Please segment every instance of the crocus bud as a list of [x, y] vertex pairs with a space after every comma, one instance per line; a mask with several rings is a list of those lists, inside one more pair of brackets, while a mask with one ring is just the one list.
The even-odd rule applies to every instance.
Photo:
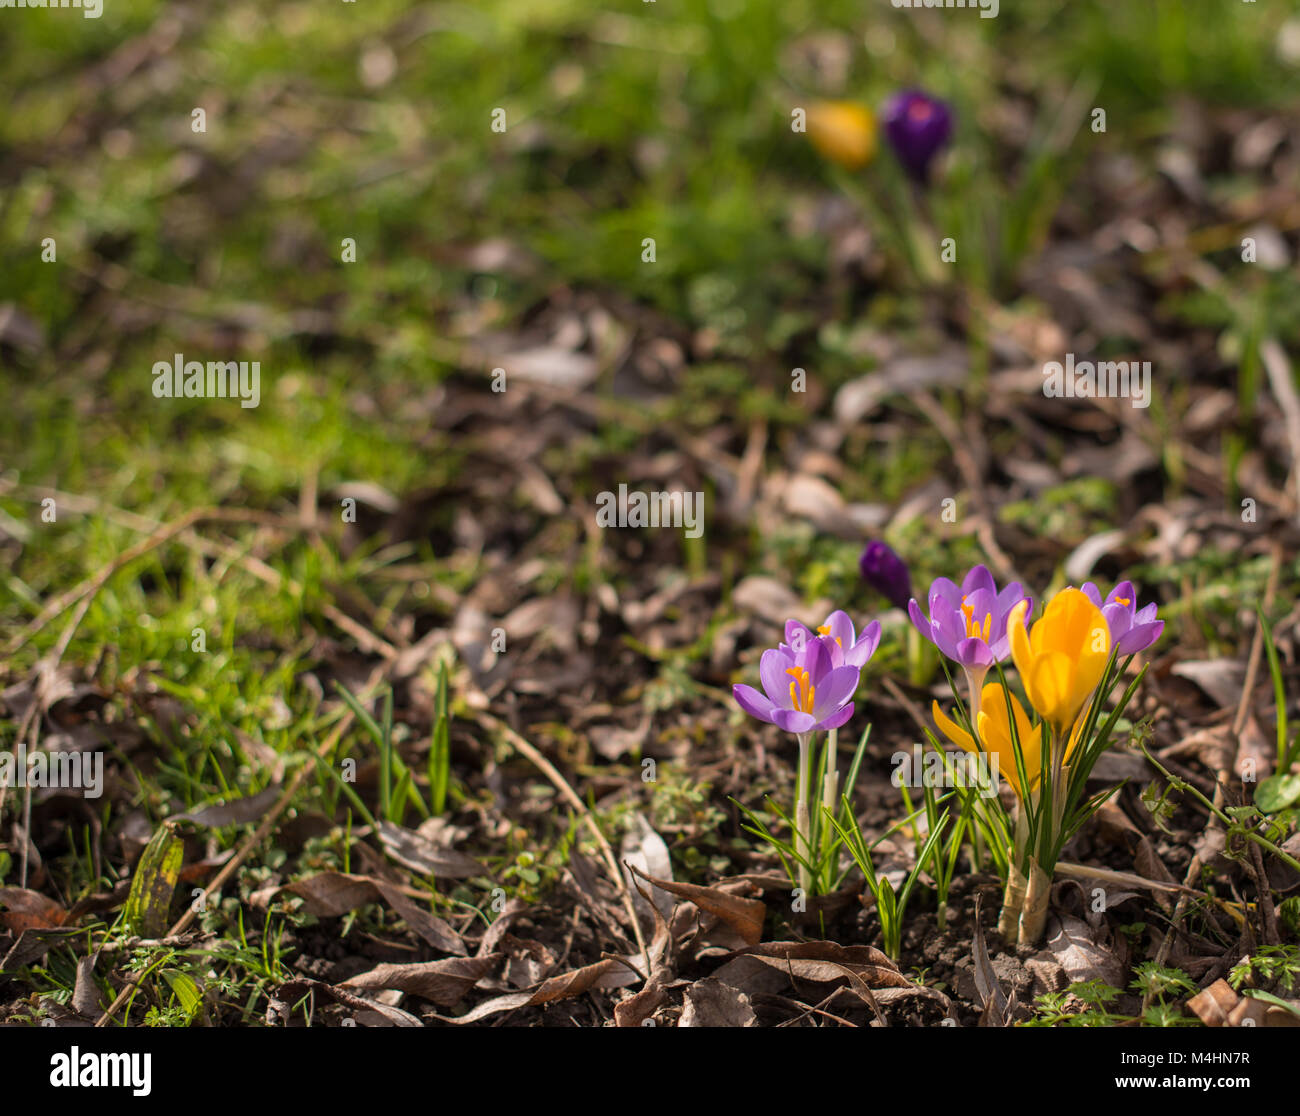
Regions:
[[899, 161], [909, 176], [921, 184], [928, 181], [931, 162], [950, 137], [953, 123], [952, 112], [946, 103], [915, 90], [909, 90], [895, 94], [887, 103], [882, 113], [882, 121], [887, 138]]
[[822, 156], [850, 170], [858, 170], [872, 160], [876, 151], [877, 128], [875, 119], [869, 108], [857, 103], [840, 101], [836, 102], [818, 102], [809, 108], [807, 114], [808, 135], [813, 145]]
[[909, 570], [900, 557], [885, 542], [873, 541], [868, 543], [860, 558], [860, 571], [865, 581], [889, 600], [897, 607], [906, 609], [912, 594]]

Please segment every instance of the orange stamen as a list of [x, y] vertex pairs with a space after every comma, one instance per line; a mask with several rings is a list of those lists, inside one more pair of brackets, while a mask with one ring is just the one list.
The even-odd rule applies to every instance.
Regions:
[[797, 711], [811, 714], [815, 697], [815, 687], [810, 684], [809, 674], [806, 669], [798, 667], [786, 668], [786, 673], [794, 679], [790, 685], [790, 692], [792, 707]]
[[[818, 628], [819, 635], [830, 635], [830, 629], [829, 625], [823, 625]], [[842, 648], [842, 639], [839, 637], [835, 637], [836, 644]]]

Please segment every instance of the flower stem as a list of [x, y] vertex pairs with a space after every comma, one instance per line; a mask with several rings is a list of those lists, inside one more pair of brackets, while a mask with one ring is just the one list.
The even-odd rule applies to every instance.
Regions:
[[795, 815], [795, 847], [800, 857], [798, 874], [800, 887], [807, 898], [811, 892], [811, 872], [807, 862], [811, 861], [811, 849], [809, 841], [810, 817], [808, 802], [809, 785], [811, 780], [810, 759], [810, 747], [811, 733], [802, 733], [798, 735], [799, 751], [799, 767]]
[[1020, 917], [1024, 904], [1029, 881], [1020, 867], [1028, 834], [1026, 811], [1023, 803], [1017, 806], [1017, 817], [1013, 851], [1008, 868], [1008, 878], [1004, 894], [1003, 905], [999, 920], [999, 933], [1009, 943], [1015, 943], [1018, 937]]
[[[822, 808], [833, 817], [837, 812], [838, 800], [837, 729], [831, 729], [827, 736], [825, 770], [823, 775]], [[823, 881], [826, 885], [822, 890], [829, 891], [833, 883], [838, 863], [831, 861], [831, 849], [834, 837], [834, 828], [830, 823], [829, 818], [823, 817], [821, 821], [821, 854], [818, 862], [829, 872], [829, 877]]]
[[982, 690], [988, 668], [970, 667], [964, 667], [968, 689], [968, 705], [970, 721], [970, 731], [977, 748], [982, 749], [979, 736], [978, 719], [981, 706]]

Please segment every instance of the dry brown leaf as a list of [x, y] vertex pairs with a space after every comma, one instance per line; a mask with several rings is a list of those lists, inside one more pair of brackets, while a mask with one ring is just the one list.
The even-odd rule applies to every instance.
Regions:
[[485, 874], [486, 870], [479, 862], [464, 854], [438, 846], [420, 834], [385, 820], [378, 822], [378, 836], [386, 852], [396, 861], [411, 870], [421, 874], [451, 879], [466, 879]]
[[1201, 689], [1221, 708], [1234, 708], [1240, 699], [1245, 673], [1245, 664], [1235, 659], [1220, 658], [1210, 660], [1184, 661], [1171, 668], [1171, 674], [1188, 679]]
[[42, 957], [47, 951], [65, 940], [81, 935], [83, 931], [75, 928], [63, 927], [52, 929], [27, 929], [21, 932], [0, 963], [0, 984], [9, 979], [8, 975]]
[[795, 618], [808, 625], [816, 625], [828, 610], [819, 607], [826, 602], [820, 601], [812, 606], [806, 604], [790, 590], [786, 584], [773, 578], [761, 575], [750, 575], [737, 584], [732, 595], [733, 604], [739, 612], [752, 614], [775, 625], [783, 625], [788, 618]]
[[370, 902], [382, 901], [388, 904], [416, 934], [436, 949], [462, 956], [469, 952], [459, 934], [443, 920], [419, 906], [394, 885], [372, 877], [332, 872], [323, 872], [280, 888], [279, 893], [287, 892], [304, 898], [307, 913], [320, 917], [338, 917]]
[[417, 1017], [394, 1006], [355, 995], [345, 989], [309, 978], [297, 978], [281, 985], [269, 999], [266, 1017], [267, 1025], [288, 1022], [294, 1005], [306, 994], [311, 993], [341, 1004], [354, 1010], [356, 1023], [362, 1026], [389, 1026], [420, 1027], [424, 1025]]
[[656, 978], [648, 982], [645, 987], [628, 999], [616, 1004], [614, 1008], [615, 1023], [617, 1027], [633, 1027], [642, 1026], [653, 1013], [668, 1000], [667, 994]]
[[0, 887], [0, 904], [9, 909], [0, 913], [0, 925], [18, 934], [30, 929], [52, 929], [62, 926], [67, 919], [67, 912], [62, 906], [36, 891], [17, 887]]
[[715, 978], [748, 994], [774, 993], [789, 986], [792, 980], [802, 980], [818, 983], [846, 982], [871, 988], [912, 987], [911, 983], [883, 953], [873, 947], [864, 945], [843, 946], [830, 941], [780, 941], [760, 944], [728, 955], [723, 965], [713, 974]]
[[757, 1027], [757, 1019], [748, 996], [736, 988], [715, 978], [705, 978], [685, 989], [683, 1011], [678, 1023], [678, 1027]]
[[[667, 845], [641, 813], [633, 813], [629, 820], [629, 832], [625, 835], [620, 848], [620, 858], [624, 863], [624, 876], [630, 888], [634, 883], [629, 870], [634, 866], [644, 877], [661, 877], [672, 880], [672, 868]], [[675, 904], [672, 896], [662, 889], [651, 886], [648, 899], [638, 890], [634, 895], [634, 903], [644, 926], [653, 922], [652, 904], [664, 918], [669, 918]]]
[[186, 821], [209, 828], [216, 828], [249, 823], [260, 819], [280, 797], [283, 788], [277, 783], [273, 783], [255, 795], [238, 798], [225, 803], [212, 805], [193, 811], [173, 816], [171, 820], [175, 822]]
[[[1156, 852], [1149, 836], [1143, 835], [1138, 841], [1134, 856], [1134, 862], [1138, 875], [1144, 878], [1172, 885], [1179, 886], [1167, 867]], [[1153, 895], [1159, 905], [1166, 911], [1171, 910], [1173, 905], [1168, 892], [1153, 891]]]
[[1061, 914], [1057, 931], [1046, 943], [1071, 982], [1083, 982], [1098, 979], [1113, 987], [1122, 988], [1124, 984], [1124, 967], [1117, 957], [1094, 940], [1092, 931], [1086, 922], [1068, 914]]
[[[497, 951], [507, 955], [503, 978], [507, 985], [517, 989], [530, 989], [536, 986], [548, 976], [555, 967], [557, 959], [553, 952], [542, 943], [531, 939], [522, 939], [506, 932], [499, 937]], [[482, 956], [489, 952], [480, 948], [477, 955]]]
[[1277, 752], [1275, 742], [1266, 736], [1253, 712], [1247, 717], [1237, 740], [1238, 744], [1234, 766], [1234, 773], [1248, 783], [1258, 783], [1272, 774]]
[[340, 986], [347, 989], [372, 990], [394, 989], [420, 997], [444, 1008], [455, 1006], [472, 987], [503, 960], [503, 954], [490, 954], [483, 957], [461, 957], [410, 964], [382, 964], [371, 970], [343, 981]]
[[99, 990], [94, 981], [94, 971], [99, 955], [98, 951], [80, 959], [77, 964], [74, 990], [71, 999], [71, 1005], [78, 1014], [86, 1018], [97, 1018], [102, 1010], [100, 1002]]
[[767, 908], [761, 900], [747, 899], [729, 894], [718, 889], [654, 878], [639, 871], [634, 866], [630, 866], [634, 873], [664, 891], [689, 901], [702, 910], [714, 915], [739, 934], [748, 945], [756, 945], [761, 939]]
[[976, 989], [982, 1009], [980, 1025], [990, 1027], [1006, 1027], [1011, 1019], [1012, 1006], [992, 965], [980, 922], [981, 901], [978, 897], [976, 901], [975, 924], [972, 947], [972, 956]]
[[550, 978], [534, 991], [508, 994], [481, 1003], [461, 1017], [438, 1017], [446, 1021], [459, 1024], [471, 1023], [491, 1015], [528, 1006], [534, 1006], [574, 997], [601, 985], [602, 980], [616, 970], [626, 969], [618, 960], [606, 959], [565, 974]]

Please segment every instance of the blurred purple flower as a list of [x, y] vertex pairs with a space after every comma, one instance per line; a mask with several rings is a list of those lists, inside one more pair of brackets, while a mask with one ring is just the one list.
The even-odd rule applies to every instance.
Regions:
[[1126, 656], [1146, 649], [1153, 645], [1163, 632], [1164, 621], [1156, 620], [1157, 604], [1153, 602], [1141, 608], [1137, 608], [1135, 587], [1130, 580], [1118, 584], [1103, 601], [1096, 586], [1090, 582], [1083, 584], [1080, 589], [1102, 612], [1107, 622], [1116, 654]]
[[892, 96], [883, 109], [882, 120], [885, 133], [900, 163], [911, 178], [922, 184], [928, 181], [931, 162], [950, 137], [953, 124], [952, 112], [947, 104], [918, 90], [905, 90]]
[[854, 712], [852, 700], [860, 679], [860, 667], [849, 665], [836, 666], [832, 650], [837, 645], [831, 636], [819, 636], [810, 640], [802, 653], [797, 654], [789, 647], [765, 650], [760, 662], [760, 678], [764, 693], [748, 685], [734, 685], [733, 696], [742, 709], [759, 719], [797, 735], [837, 728], [847, 722]]
[[859, 564], [862, 576], [871, 586], [887, 598], [897, 607], [905, 609], [912, 594], [910, 574], [907, 566], [888, 545], [880, 541], [873, 541], [868, 543], [861, 556]]

